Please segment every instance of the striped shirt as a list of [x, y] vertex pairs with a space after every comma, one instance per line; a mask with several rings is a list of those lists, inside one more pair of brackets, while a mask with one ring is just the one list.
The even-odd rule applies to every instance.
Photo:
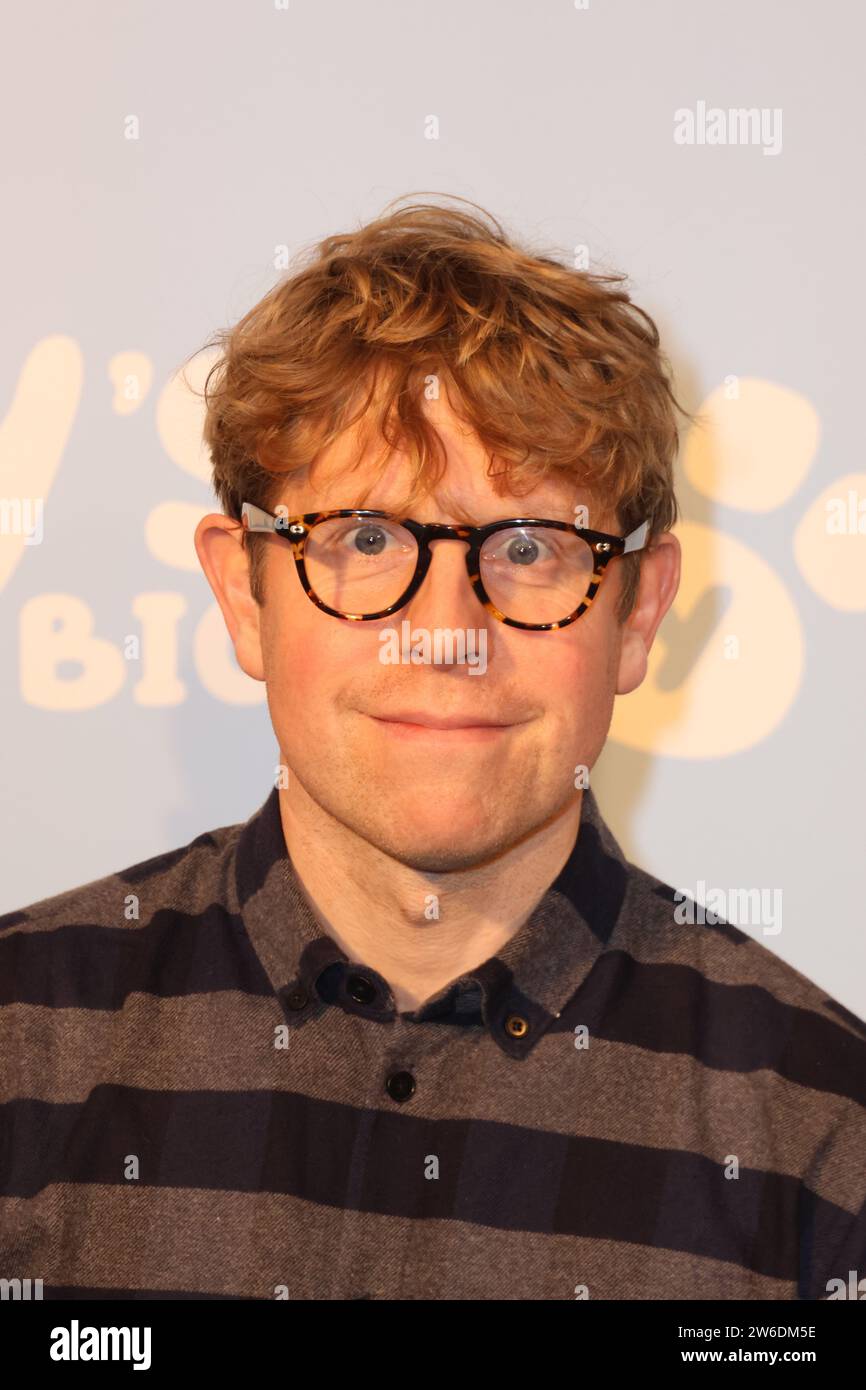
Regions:
[[183, 847], [0, 918], [0, 1279], [42, 1279], [45, 1297], [312, 1299], [819, 1299], [866, 1276], [866, 1025], [761, 944], [732, 926], [681, 922], [680, 893], [627, 861], [587, 789], [572, 855], [524, 925], [497, 955], [440, 990], [415, 1011], [399, 1013], [386, 980], [363, 962], [351, 961], [318, 925], [291, 867], [274, 789], [248, 822], [203, 833]]

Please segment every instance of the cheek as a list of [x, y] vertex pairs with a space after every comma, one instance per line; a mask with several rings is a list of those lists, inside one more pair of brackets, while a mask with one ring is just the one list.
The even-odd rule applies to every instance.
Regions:
[[340, 695], [364, 667], [364, 659], [374, 660], [378, 648], [354, 625], [326, 615], [308, 600], [293, 574], [292, 583], [275, 586], [263, 611], [262, 648], [268, 703], [274, 728], [283, 747], [311, 748], [318, 739], [332, 740], [339, 735], [332, 723], [339, 715]]
[[523, 687], [534, 690], [549, 709], [566, 708], [574, 715], [577, 711], [585, 709], [595, 697], [605, 690], [610, 682], [610, 654], [602, 634], [579, 632], [579, 623], [567, 629], [531, 636], [528, 642], [511, 644], [509, 655], [512, 673]]
[[591, 764], [603, 745], [612, 718], [615, 683], [616, 657], [608, 626], [600, 624], [579, 630], [582, 619], [572, 629], [545, 634], [534, 642], [531, 653], [515, 653], [514, 670], [523, 689], [536, 695], [545, 712], [546, 738], [549, 746], [558, 750], [557, 755]]
[[278, 734], [284, 733], [291, 723], [305, 721], [316, 707], [317, 695], [327, 683], [329, 673], [337, 663], [331, 652], [327, 622], [338, 623], [315, 608], [303, 593], [294, 572], [275, 573], [276, 567], [272, 567], [267, 602], [262, 611], [262, 650], [269, 705]]

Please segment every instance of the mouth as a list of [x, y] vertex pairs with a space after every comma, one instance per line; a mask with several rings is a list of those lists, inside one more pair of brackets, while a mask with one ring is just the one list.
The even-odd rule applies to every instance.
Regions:
[[443, 715], [417, 710], [404, 710], [385, 715], [367, 716], [387, 734], [405, 738], [423, 738], [485, 741], [500, 737], [519, 724], [485, 718], [474, 713]]

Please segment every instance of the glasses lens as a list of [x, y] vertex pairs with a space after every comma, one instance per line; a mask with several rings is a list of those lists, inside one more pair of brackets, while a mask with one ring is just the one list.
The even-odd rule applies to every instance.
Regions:
[[308, 580], [319, 600], [342, 613], [362, 615], [376, 613], [396, 603], [411, 581], [417, 563], [417, 544], [412, 534], [397, 523], [383, 518], [349, 517], [331, 517], [316, 524], [307, 536], [304, 558]]
[[523, 526], [506, 529], [490, 535], [482, 546], [480, 564], [482, 583], [490, 599], [505, 616], [519, 622], [543, 624], [561, 621], [575, 611], [583, 601], [591, 584], [595, 563], [594, 553], [588, 542], [575, 533], [542, 527]]

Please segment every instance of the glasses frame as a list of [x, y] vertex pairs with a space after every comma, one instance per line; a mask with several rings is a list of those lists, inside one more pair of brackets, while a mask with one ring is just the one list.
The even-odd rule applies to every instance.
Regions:
[[[587, 611], [597, 594], [611, 559], [646, 547], [650, 522], [645, 521], [623, 538], [556, 520], [533, 518], [511, 518], [477, 526], [437, 523], [423, 523], [383, 510], [357, 509], [333, 509], [286, 517], [269, 512], [250, 502], [243, 502], [241, 509], [241, 524], [246, 531], [274, 534], [283, 537], [292, 547], [297, 572], [306, 596], [321, 610], [334, 617], [349, 621], [369, 621], [388, 617], [405, 606], [419, 589], [427, 574], [432, 560], [430, 543], [435, 540], [455, 540], [469, 544], [465, 558], [470, 583], [481, 605], [500, 622], [522, 630], [541, 631], [556, 630], [570, 625]], [[593, 550], [595, 562], [587, 592], [579, 606], [568, 615], [553, 623], [532, 624], [510, 618], [500, 611], [486, 593], [480, 574], [481, 547], [489, 536], [516, 526], [529, 526], [579, 534]], [[356, 517], [360, 519], [384, 519], [398, 524], [411, 533], [417, 542], [418, 556], [415, 571], [405, 590], [395, 603], [374, 613], [356, 614], [333, 609], [317, 596], [308, 579], [303, 557], [308, 535], [319, 522], [337, 517]]]

